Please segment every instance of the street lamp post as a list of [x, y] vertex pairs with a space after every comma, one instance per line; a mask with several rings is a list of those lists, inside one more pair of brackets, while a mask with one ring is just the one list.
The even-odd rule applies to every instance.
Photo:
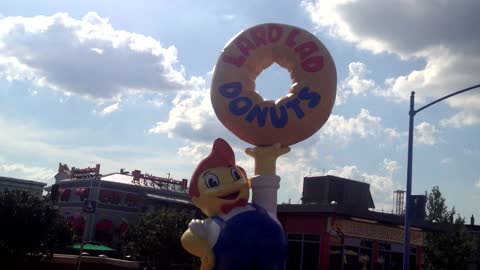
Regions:
[[337, 236], [341, 238], [341, 247], [340, 254], [341, 266], [340, 270], [344, 270], [344, 249], [345, 251], [344, 242], [344, 235], [341, 231], [337, 230], [335, 231], [337, 235]]
[[478, 84], [473, 86], [466, 88], [445, 96], [430, 103], [422, 107], [417, 110], [414, 109], [415, 93], [413, 90], [411, 93], [410, 99], [409, 122], [408, 147], [407, 176], [406, 199], [405, 219], [404, 224], [404, 242], [403, 265], [403, 270], [409, 270], [410, 243], [410, 236], [411, 214], [411, 200], [412, 178], [412, 164], [413, 146], [414, 118], [417, 113], [441, 101], [456, 95], [478, 88], [480, 88], [480, 84]]

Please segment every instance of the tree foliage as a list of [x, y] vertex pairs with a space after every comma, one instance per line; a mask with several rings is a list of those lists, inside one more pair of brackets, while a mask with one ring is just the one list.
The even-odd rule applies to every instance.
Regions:
[[71, 244], [73, 234], [71, 229], [65, 221], [59, 214], [58, 211], [51, 202], [44, 198], [20, 191], [7, 192], [0, 193], [0, 256], [9, 259], [17, 259], [24, 260], [27, 256], [50, 255], [56, 251], [64, 249], [67, 245]]
[[446, 231], [440, 232], [430, 232], [426, 233], [424, 246], [425, 260], [426, 264], [432, 269], [438, 270], [461, 269], [466, 269], [468, 264], [471, 260], [472, 248], [472, 238], [470, 234], [466, 229], [464, 225], [466, 221], [459, 215], [457, 215], [454, 207], [449, 211], [447, 206], [438, 186], [435, 186], [427, 196], [427, 221], [433, 222], [439, 224], [444, 224]]
[[144, 261], [148, 268], [165, 269], [189, 269], [198, 264], [182, 247], [180, 241], [181, 236], [188, 226], [189, 221], [192, 217], [188, 212], [180, 210], [168, 208], [163, 208], [155, 212], [144, 215], [134, 225], [129, 227], [125, 237], [126, 250], [127, 254], [132, 255], [135, 259]]

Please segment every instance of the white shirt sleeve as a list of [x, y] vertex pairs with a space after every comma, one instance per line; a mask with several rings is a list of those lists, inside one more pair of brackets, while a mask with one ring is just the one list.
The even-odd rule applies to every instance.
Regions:
[[210, 246], [211, 247], [213, 248], [218, 238], [218, 237], [220, 230], [219, 226], [211, 219], [210, 218], [203, 220], [197, 219], [191, 220], [190, 224], [189, 222], [189, 227], [192, 232], [197, 236], [203, 239], [206, 239]]
[[277, 213], [277, 191], [280, 186], [280, 177], [275, 175], [258, 175], [251, 178], [252, 194], [252, 202], [261, 206], [272, 215], [276, 217]]

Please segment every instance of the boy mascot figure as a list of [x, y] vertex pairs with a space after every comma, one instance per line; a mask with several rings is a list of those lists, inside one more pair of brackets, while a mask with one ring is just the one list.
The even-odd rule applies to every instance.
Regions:
[[[287, 244], [284, 232], [276, 216], [277, 195], [280, 179], [275, 173], [276, 158], [290, 151], [289, 147], [282, 147], [278, 144], [268, 147], [258, 147], [246, 149], [246, 153], [255, 159], [255, 176], [248, 180], [244, 169], [236, 165], [233, 151], [229, 144], [222, 139], [216, 139], [210, 154], [197, 165], [190, 182], [189, 191], [193, 204], [199, 208], [208, 218], [204, 220], [192, 220], [181, 239], [182, 245], [187, 251], [201, 259], [201, 270], [283, 270], [285, 266], [286, 248]], [[248, 203], [251, 188], [252, 190], [252, 203]]]

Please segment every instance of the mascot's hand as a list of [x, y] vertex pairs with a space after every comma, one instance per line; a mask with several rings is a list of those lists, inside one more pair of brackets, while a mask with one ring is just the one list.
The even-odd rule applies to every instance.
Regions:
[[255, 159], [255, 175], [276, 175], [276, 159], [280, 156], [289, 152], [290, 148], [287, 146], [283, 146], [279, 143], [277, 143], [272, 146], [248, 148], [244, 151]]
[[215, 262], [215, 257], [211, 248], [206, 240], [200, 237], [191, 230], [199, 227], [194, 225], [199, 224], [199, 220], [192, 220], [189, 226], [192, 227], [186, 230], [181, 238], [181, 243], [185, 250], [194, 255], [200, 258], [201, 264], [200, 270], [212, 270], [214, 266]]
[[210, 249], [206, 249], [204, 255], [199, 259], [201, 259], [201, 263], [200, 270], [211, 270], [214, 268], [215, 262], [215, 256], [212, 250]]

